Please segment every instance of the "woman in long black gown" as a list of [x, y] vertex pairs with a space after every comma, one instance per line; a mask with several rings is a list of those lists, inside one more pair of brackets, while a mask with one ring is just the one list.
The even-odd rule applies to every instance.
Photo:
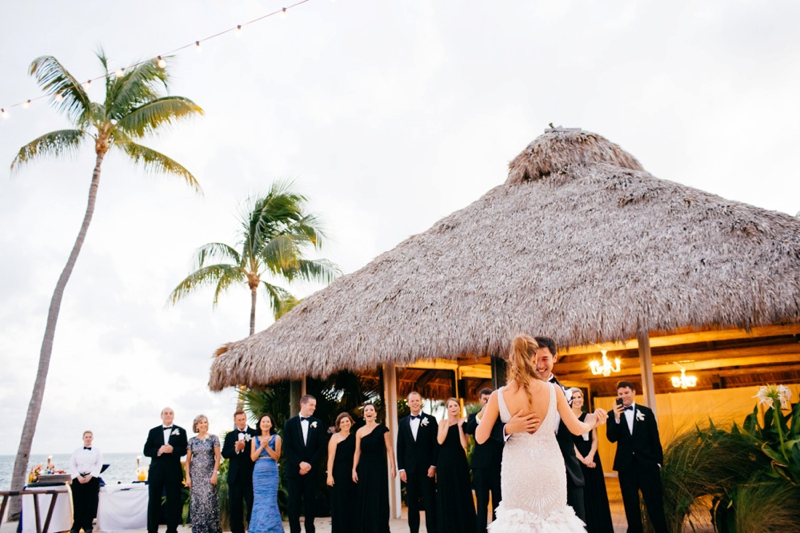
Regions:
[[356, 533], [389, 533], [389, 505], [387, 459], [388, 455], [392, 479], [396, 476], [393, 448], [388, 428], [376, 422], [377, 413], [373, 404], [365, 404], [363, 411], [366, 424], [356, 432], [356, 446], [353, 463], [352, 478], [357, 483], [356, 514]]
[[347, 412], [338, 414], [335, 423], [335, 432], [329, 441], [328, 450], [327, 484], [330, 488], [331, 515], [332, 521], [332, 533], [351, 533], [355, 528], [352, 510], [356, 495], [356, 485], [353, 481], [352, 476], [355, 447], [355, 435], [350, 432], [355, 422]]
[[[581, 463], [581, 468], [585, 479], [584, 494], [585, 518], [587, 533], [614, 533], [603, 470], [599, 455], [597, 455], [598, 438], [596, 428], [589, 433], [573, 437], [577, 457]], [[582, 411], [584, 399], [582, 390], [578, 388], [572, 388], [572, 409], [582, 423], [587, 414]]]
[[460, 417], [461, 406], [457, 398], [449, 398], [446, 403], [448, 416], [439, 423], [437, 438], [440, 445], [437, 465], [437, 517], [439, 533], [459, 533], [476, 531], [475, 507], [471, 487], [469, 468], [466, 456], [467, 438], [463, 431], [464, 418]]

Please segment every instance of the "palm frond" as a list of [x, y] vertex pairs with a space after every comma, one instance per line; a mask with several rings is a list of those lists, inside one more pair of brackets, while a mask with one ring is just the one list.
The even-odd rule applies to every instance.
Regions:
[[116, 140], [114, 144], [127, 154], [134, 162], [141, 165], [146, 171], [177, 175], [198, 192], [202, 194], [202, 190], [199, 184], [192, 174], [185, 168], [174, 160], [163, 154], [145, 146], [126, 140]]
[[296, 243], [291, 235], [278, 235], [273, 238], [265, 245], [256, 247], [254, 251], [254, 255], [260, 258], [271, 273], [275, 274], [296, 268], [298, 257], [298, 249]]
[[204, 267], [192, 273], [183, 280], [178, 285], [171, 293], [169, 297], [170, 303], [175, 304], [180, 300], [187, 296], [199, 288], [217, 284], [217, 287], [213, 304], [216, 306], [219, 293], [221, 292], [220, 283], [225, 288], [234, 283], [247, 281], [246, 273], [235, 265], [219, 264]]
[[33, 159], [50, 156], [58, 156], [66, 154], [74, 154], [80, 146], [81, 142], [87, 134], [84, 131], [76, 129], [69, 130], [59, 130], [48, 133], [32, 141], [21, 148], [11, 164], [11, 171], [15, 172], [22, 166], [35, 160]]
[[[65, 113], [73, 124], [83, 123], [82, 117], [90, 107], [90, 99], [81, 85], [60, 63], [54, 56], [42, 56], [35, 59], [29, 67], [29, 73], [36, 78], [37, 83], [44, 92], [53, 95], [52, 105], [59, 111]], [[54, 97], [60, 95], [60, 102]]]
[[107, 105], [110, 110], [109, 117], [119, 121], [134, 110], [147, 102], [155, 100], [162, 96], [159, 92], [159, 87], [167, 88], [169, 76], [167, 69], [162, 69], [158, 67], [156, 59], [146, 61], [124, 73], [122, 77], [115, 80], [115, 87], [111, 94], [107, 96]]
[[324, 230], [318, 219], [313, 215], [306, 215], [296, 224], [291, 227], [291, 231], [298, 241], [312, 244], [317, 249], [321, 249], [325, 235]]
[[132, 137], [139, 138], [147, 134], [152, 133], [165, 124], [171, 124], [181, 119], [188, 118], [196, 114], [203, 115], [203, 110], [188, 98], [177, 96], [167, 96], [148, 102], [136, 108], [119, 120], [116, 127]]
[[327, 259], [312, 260], [298, 259], [295, 267], [289, 270], [284, 270], [283, 276], [290, 280], [299, 277], [307, 281], [316, 281], [324, 283], [329, 283], [342, 273], [337, 266]]
[[295, 298], [288, 291], [278, 286], [262, 281], [263, 286], [264, 286], [270, 308], [273, 312], [273, 315], [276, 320], [286, 312], [288, 312], [288, 309], [284, 310], [288, 303]]
[[196, 257], [197, 268], [202, 268], [206, 260], [212, 258], [216, 258], [229, 259], [231, 263], [243, 268], [241, 255], [232, 247], [223, 243], [210, 243], [201, 247], [197, 250]]

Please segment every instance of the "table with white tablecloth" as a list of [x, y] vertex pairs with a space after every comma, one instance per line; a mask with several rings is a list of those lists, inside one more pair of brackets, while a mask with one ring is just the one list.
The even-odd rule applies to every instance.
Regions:
[[[71, 493], [68, 485], [60, 485], [56, 486], [29, 486], [25, 488], [25, 493], [22, 497], [22, 533], [37, 533], [34, 498], [31, 492], [59, 491], [48, 528], [48, 532], [54, 532], [69, 531], [72, 526], [73, 519]], [[45, 494], [36, 494], [38, 503], [40, 527], [44, 528], [47, 513], [53, 496]]]
[[97, 530], [104, 532], [110, 532], [147, 529], [147, 519], [148, 485], [143, 483], [107, 485], [100, 490], [97, 518]]

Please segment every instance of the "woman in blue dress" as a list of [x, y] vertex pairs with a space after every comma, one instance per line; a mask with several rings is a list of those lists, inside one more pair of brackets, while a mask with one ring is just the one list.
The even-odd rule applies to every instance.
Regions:
[[250, 533], [283, 533], [284, 531], [277, 501], [279, 479], [277, 462], [280, 458], [282, 439], [276, 433], [276, 428], [273, 417], [268, 414], [264, 414], [259, 418], [258, 425], [261, 434], [251, 439], [251, 457], [254, 462], [253, 479], [253, 507], [248, 529]]

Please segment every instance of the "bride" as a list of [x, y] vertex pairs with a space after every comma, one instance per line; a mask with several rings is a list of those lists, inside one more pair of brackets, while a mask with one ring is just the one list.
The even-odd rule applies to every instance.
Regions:
[[563, 458], [555, 434], [559, 415], [571, 433], [577, 435], [589, 432], [607, 419], [607, 413], [600, 408], [585, 418], [586, 422], [579, 421], [567, 403], [563, 390], [555, 385], [537, 379], [535, 355], [539, 346], [533, 338], [521, 334], [512, 341], [508, 384], [492, 394], [485, 408], [476, 432], [476, 441], [481, 444], [487, 440], [498, 417], [506, 424], [513, 416], [524, 416], [533, 413], [546, 413], [536, 433], [514, 433], [506, 443], [503, 453], [501, 472], [501, 487], [502, 499], [496, 513], [497, 519], [488, 527], [492, 532], [507, 533], [585, 533], [584, 524], [567, 504], [566, 472]]

